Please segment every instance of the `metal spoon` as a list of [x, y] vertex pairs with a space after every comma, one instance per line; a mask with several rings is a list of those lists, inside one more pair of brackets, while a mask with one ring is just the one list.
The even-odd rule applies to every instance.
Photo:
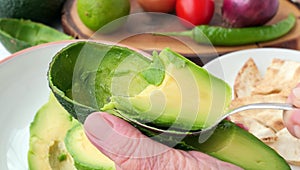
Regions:
[[232, 110], [231, 110], [224, 115], [218, 119], [217, 119], [215, 123], [210, 126], [205, 128], [198, 131], [182, 131], [166, 129], [162, 129], [150, 126], [142, 123], [138, 121], [127, 117], [127, 116], [120, 113], [123, 116], [129, 121], [144, 128], [155, 132], [162, 133], [166, 133], [172, 135], [196, 135], [207, 132], [214, 128], [223, 120], [227, 117], [236, 113], [247, 110], [262, 109], [284, 110], [288, 111], [296, 108], [293, 105], [285, 103], [253, 103], [255, 104], [250, 104], [241, 106]]

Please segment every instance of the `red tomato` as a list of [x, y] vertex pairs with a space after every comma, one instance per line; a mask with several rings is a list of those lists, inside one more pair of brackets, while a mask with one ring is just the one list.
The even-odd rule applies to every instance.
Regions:
[[[187, 27], [193, 27], [190, 25], [193, 24], [193, 26], [196, 25], [208, 24], [212, 18], [214, 13], [214, 0], [177, 0], [176, 5], [176, 15], [181, 18], [184, 19]], [[186, 21], [187, 21], [192, 24], [188, 24], [187, 25]]]
[[176, 1], [177, 0], [138, 0], [138, 2], [143, 9], [148, 12], [161, 12], [166, 13], [171, 12], [175, 9]]

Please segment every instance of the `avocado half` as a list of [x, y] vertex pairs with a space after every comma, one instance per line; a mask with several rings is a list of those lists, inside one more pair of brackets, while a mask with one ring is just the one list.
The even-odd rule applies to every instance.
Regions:
[[[164, 50], [158, 54], [154, 52], [151, 58], [127, 47], [82, 41], [69, 45], [54, 56], [49, 68], [48, 74], [49, 86], [59, 101], [71, 115], [82, 123], [89, 114], [96, 111], [104, 111], [125, 119], [123, 115], [155, 127], [185, 130], [197, 130], [208, 126], [225, 112], [231, 100], [231, 88], [223, 81], [215, 77], [202, 68], [169, 49]], [[187, 150], [196, 150], [204, 152], [222, 160], [238, 165], [245, 169], [290, 169], [286, 161], [273, 150], [248, 132], [228, 121], [223, 121], [206, 141], [199, 141], [201, 136], [188, 136], [183, 139], [166, 135], [160, 135], [137, 126], [143, 133], [149, 136], [157, 136], [153, 138], [165, 144], [177, 143], [176, 148]]]
[[[51, 88], [56, 95], [71, 113], [83, 123], [87, 115], [93, 111], [122, 112], [123, 115], [139, 121], [166, 128], [171, 127], [175, 129], [194, 130], [198, 130], [204, 128], [213, 124], [215, 120], [224, 114], [231, 100], [231, 89], [225, 82], [211, 75], [205, 70], [178, 54], [168, 49], [163, 50], [160, 54], [154, 54], [152, 60], [126, 47], [113, 46], [102, 44], [80, 42], [72, 45], [63, 50], [56, 55], [51, 63], [48, 76]], [[63, 65], [68, 65], [68, 67], [62, 68]]]
[[28, 20], [12, 18], [0, 18], [0, 40], [4, 47], [11, 53], [13, 53], [22, 50], [26, 48], [45, 43], [63, 40], [69, 40], [74, 39], [74, 38], [63, 33], [51, 27], [44, 24], [35, 22]]

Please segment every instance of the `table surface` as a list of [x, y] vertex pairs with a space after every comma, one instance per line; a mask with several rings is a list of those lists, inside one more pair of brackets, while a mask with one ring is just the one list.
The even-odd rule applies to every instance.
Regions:
[[[2, 60], [11, 55], [10, 52], [8, 52], [2, 44], [0, 41], [0, 62], [1, 64], [1, 60]], [[297, 3], [298, 8], [300, 9], [300, 0], [289, 0], [296, 3]], [[61, 32], [62, 30], [62, 29], [60, 25], [59, 26], [57, 25], [54, 26], [57, 27]], [[298, 44], [299, 48], [296, 48], [300, 50], [300, 43]]]

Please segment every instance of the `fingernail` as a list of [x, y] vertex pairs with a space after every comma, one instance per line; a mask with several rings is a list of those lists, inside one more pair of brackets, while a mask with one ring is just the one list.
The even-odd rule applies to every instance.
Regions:
[[101, 116], [104, 120], [110, 127], [114, 128], [114, 124], [111, 120], [111, 118], [113, 118], [111, 114], [105, 113], [101, 113]]
[[291, 116], [290, 120], [294, 122], [295, 124], [299, 124], [300, 126], [300, 110], [296, 110], [296, 112], [295, 110]]
[[295, 125], [294, 128], [294, 133], [297, 138], [300, 138], [300, 126], [299, 125]]
[[109, 121], [110, 120], [104, 117], [106, 116], [103, 116], [107, 113], [92, 113], [92, 114], [88, 116], [84, 123], [84, 128], [86, 133], [96, 139], [102, 141], [106, 141], [104, 140], [109, 137], [113, 129], [113, 123]]
[[300, 87], [296, 87], [298, 88], [294, 88], [292, 91], [292, 92], [296, 98], [300, 99]]

